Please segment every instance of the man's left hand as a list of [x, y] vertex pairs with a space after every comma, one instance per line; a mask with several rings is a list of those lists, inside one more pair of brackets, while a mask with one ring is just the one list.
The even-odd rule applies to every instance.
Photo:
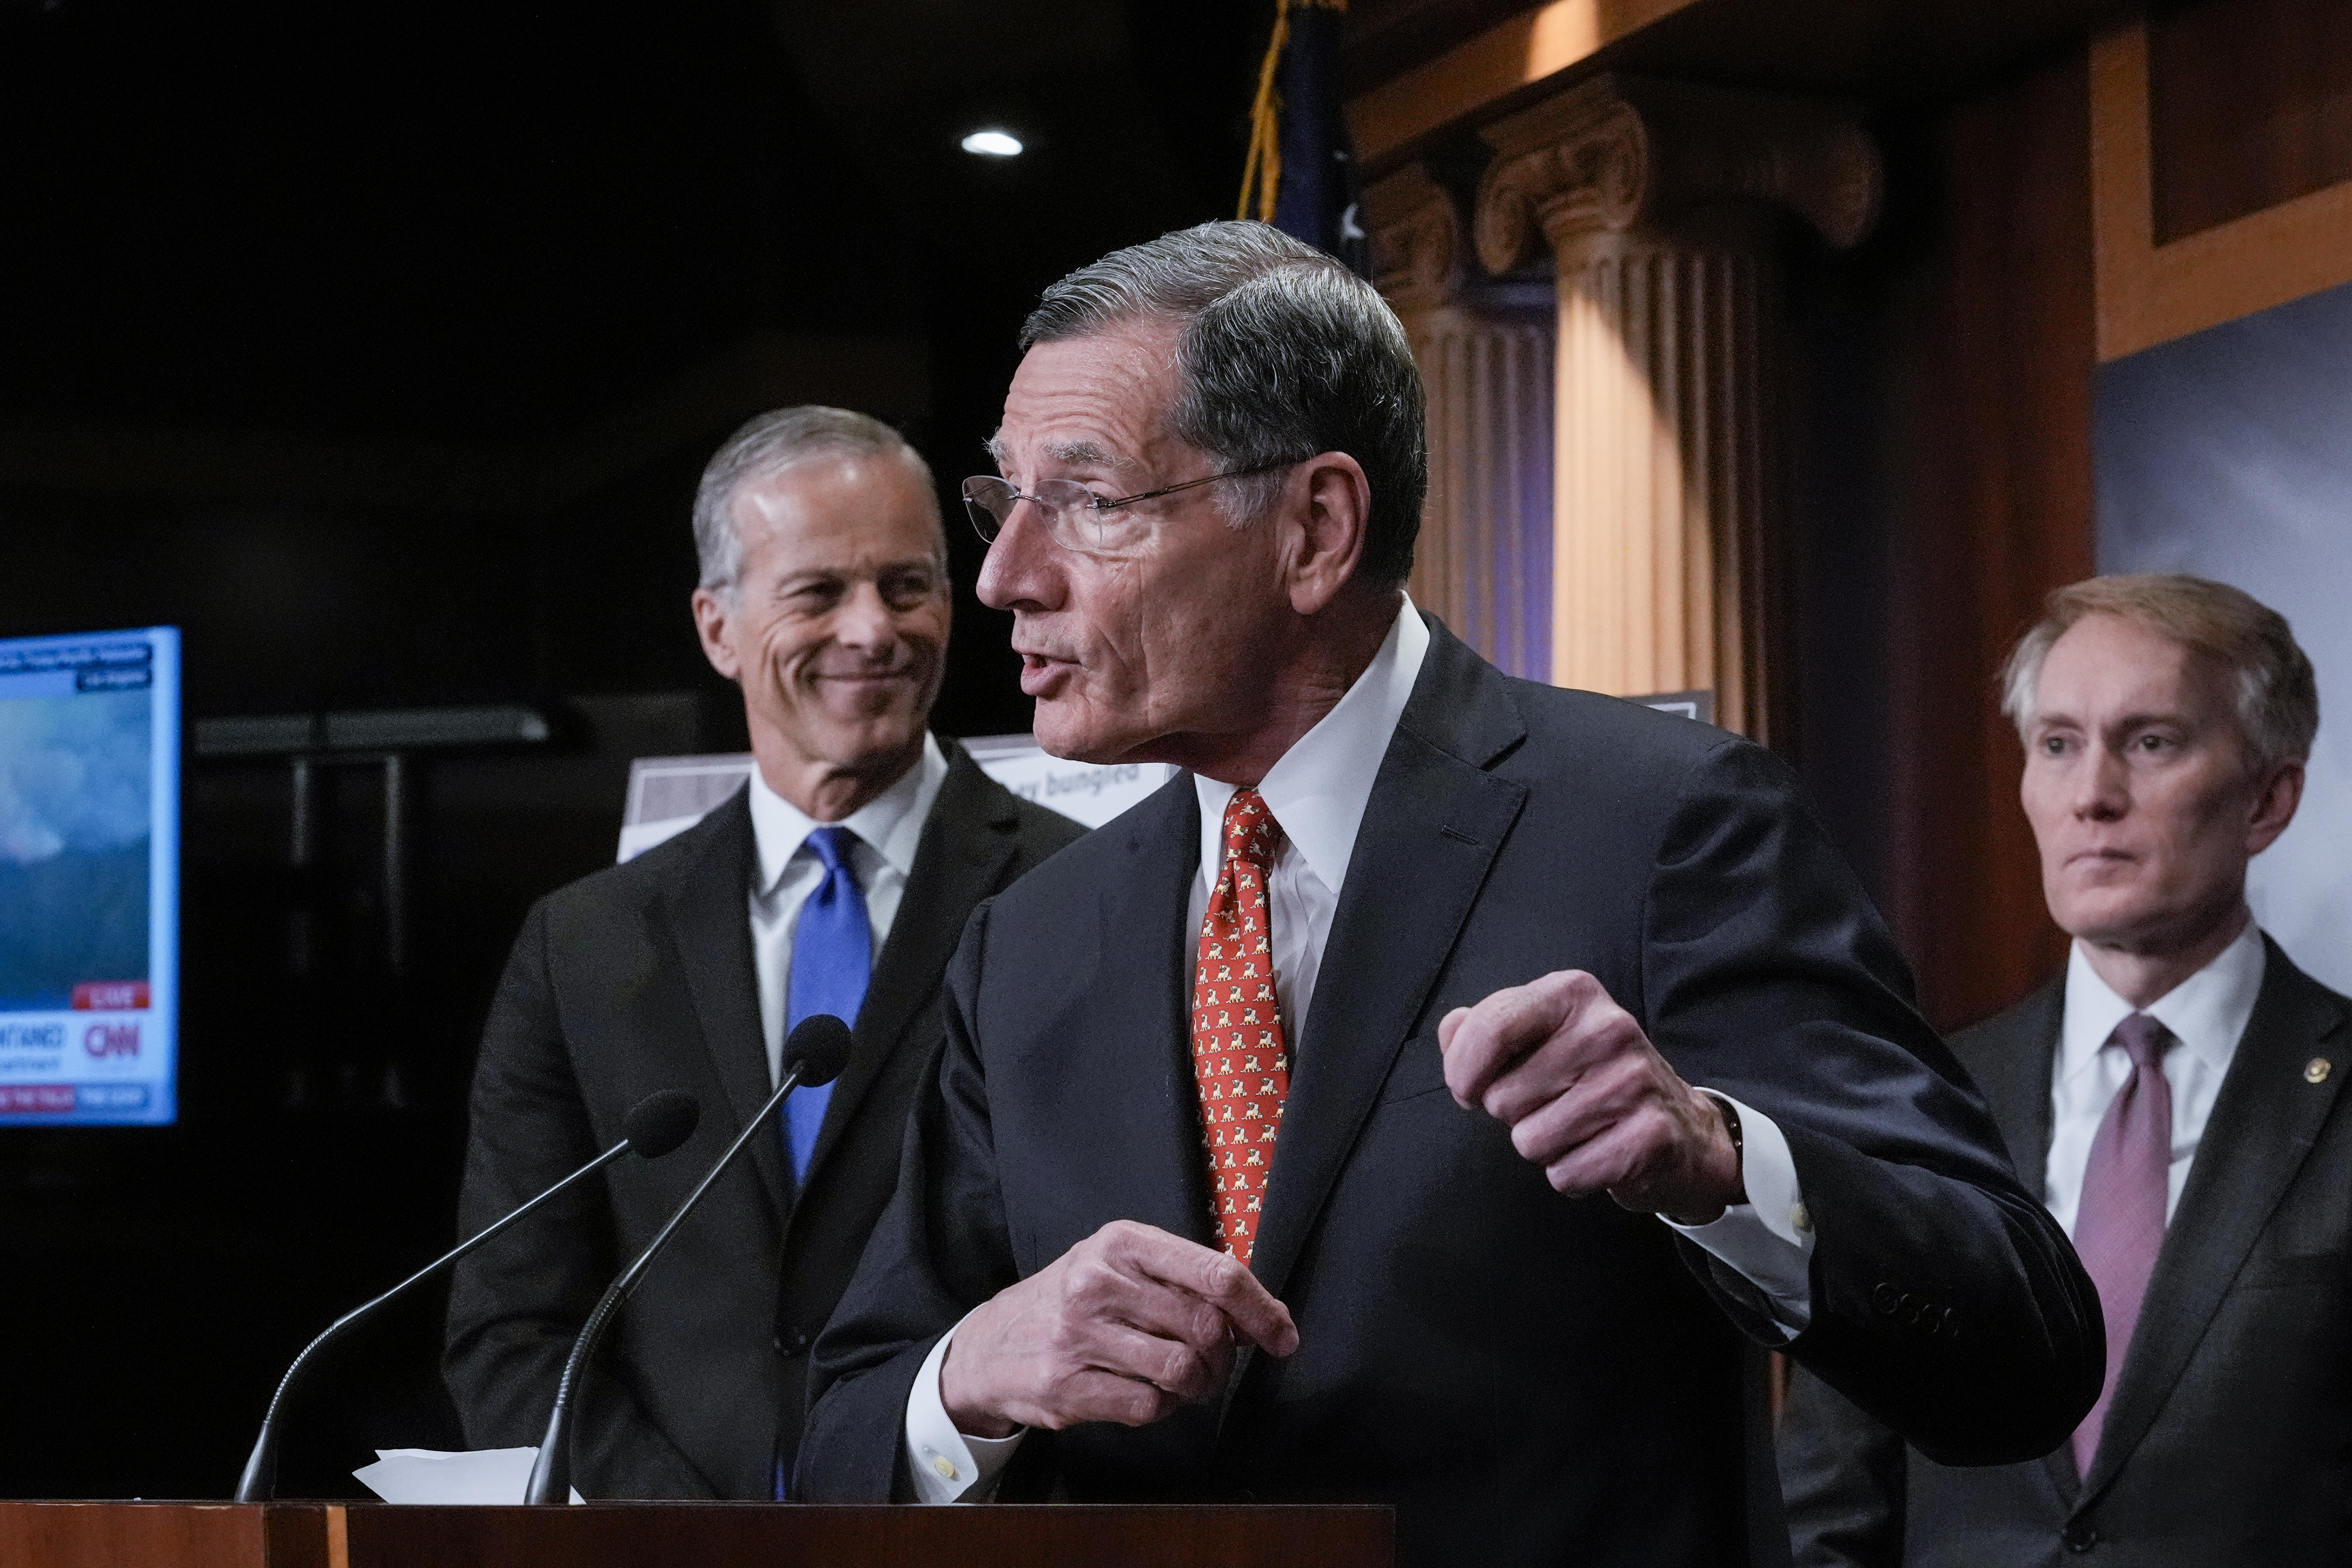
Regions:
[[1495, 993], [1472, 1007], [1455, 1009], [1437, 1026], [1448, 1088], [1464, 1108], [1480, 1108], [1506, 1124], [1521, 1156], [1543, 1167], [1553, 1188], [1570, 1196], [1604, 1191], [1629, 1211], [1659, 1213], [1680, 1225], [1698, 1225], [1718, 1218], [1727, 1205], [1745, 1201], [1739, 1157], [1718, 1106], [1684, 1082], [1593, 975], [1566, 970]]

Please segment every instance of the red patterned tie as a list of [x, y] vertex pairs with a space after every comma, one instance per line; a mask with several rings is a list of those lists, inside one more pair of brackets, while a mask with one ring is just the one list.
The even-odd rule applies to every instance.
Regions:
[[1281, 831], [1255, 789], [1243, 788], [1232, 797], [1223, 818], [1225, 853], [1222, 875], [1212, 891], [1199, 938], [1192, 1021], [1193, 1057], [1210, 1171], [1212, 1200], [1221, 1241], [1246, 1266], [1250, 1263], [1288, 1082], [1286, 1033], [1277, 1008], [1266, 892], [1271, 864], [1281, 842]]

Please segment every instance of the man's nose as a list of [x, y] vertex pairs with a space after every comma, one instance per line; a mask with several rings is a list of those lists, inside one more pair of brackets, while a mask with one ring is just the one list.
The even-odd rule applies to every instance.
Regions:
[[898, 639], [898, 618], [874, 582], [862, 582], [852, 586], [835, 610], [833, 619], [834, 639], [842, 646], [872, 649], [891, 647]]
[[2109, 748], [2095, 747], [2076, 777], [2075, 814], [2093, 820], [2105, 821], [2118, 818], [2128, 810], [2130, 799], [2128, 770], [2122, 757]]
[[1050, 538], [1050, 520], [1035, 501], [1017, 500], [990, 546], [975, 584], [976, 597], [993, 609], [1006, 610], [1016, 606], [1047, 606], [1053, 595], [1054, 569], [1058, 548]]

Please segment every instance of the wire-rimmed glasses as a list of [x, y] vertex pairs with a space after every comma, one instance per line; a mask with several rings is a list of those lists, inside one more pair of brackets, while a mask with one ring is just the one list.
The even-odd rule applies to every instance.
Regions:
[[974, 476], [964, 480], [961, 489], [969, 514], [982, 541], [992, 543], [1020, 501], [1030, 501], [1045, 514], [1050, 537], [1064, 547], [1077, 550], [1099, 550], [1118, 542], [1127, 520], [1108, 515], [1132, 505], [1224, 479], [1255, 477], [1291, 466], [1303, 459], [1279, 459], [1119, 498], [1098, 497], [1078, 481], [1059, 479], [1036, 481], [1033, 492], [1019, 492], [1011, 483], [997, 476]]

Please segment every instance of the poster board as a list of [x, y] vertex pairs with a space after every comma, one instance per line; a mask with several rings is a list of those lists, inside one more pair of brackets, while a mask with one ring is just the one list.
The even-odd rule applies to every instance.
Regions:
[[2316, 669], [2322, 718], [2299, 813], [2284, 835], [2251, 866], [2248, 895], [2256, 919], [2301, 967], [2337, 991], [2352, 991], [2352, 285], [2343, 285], [2112, 361], [2099, 371], [2095, 404], [2096, 561], [2100, 573], [2186, 572], [2235, 585], [2283, 614]]

